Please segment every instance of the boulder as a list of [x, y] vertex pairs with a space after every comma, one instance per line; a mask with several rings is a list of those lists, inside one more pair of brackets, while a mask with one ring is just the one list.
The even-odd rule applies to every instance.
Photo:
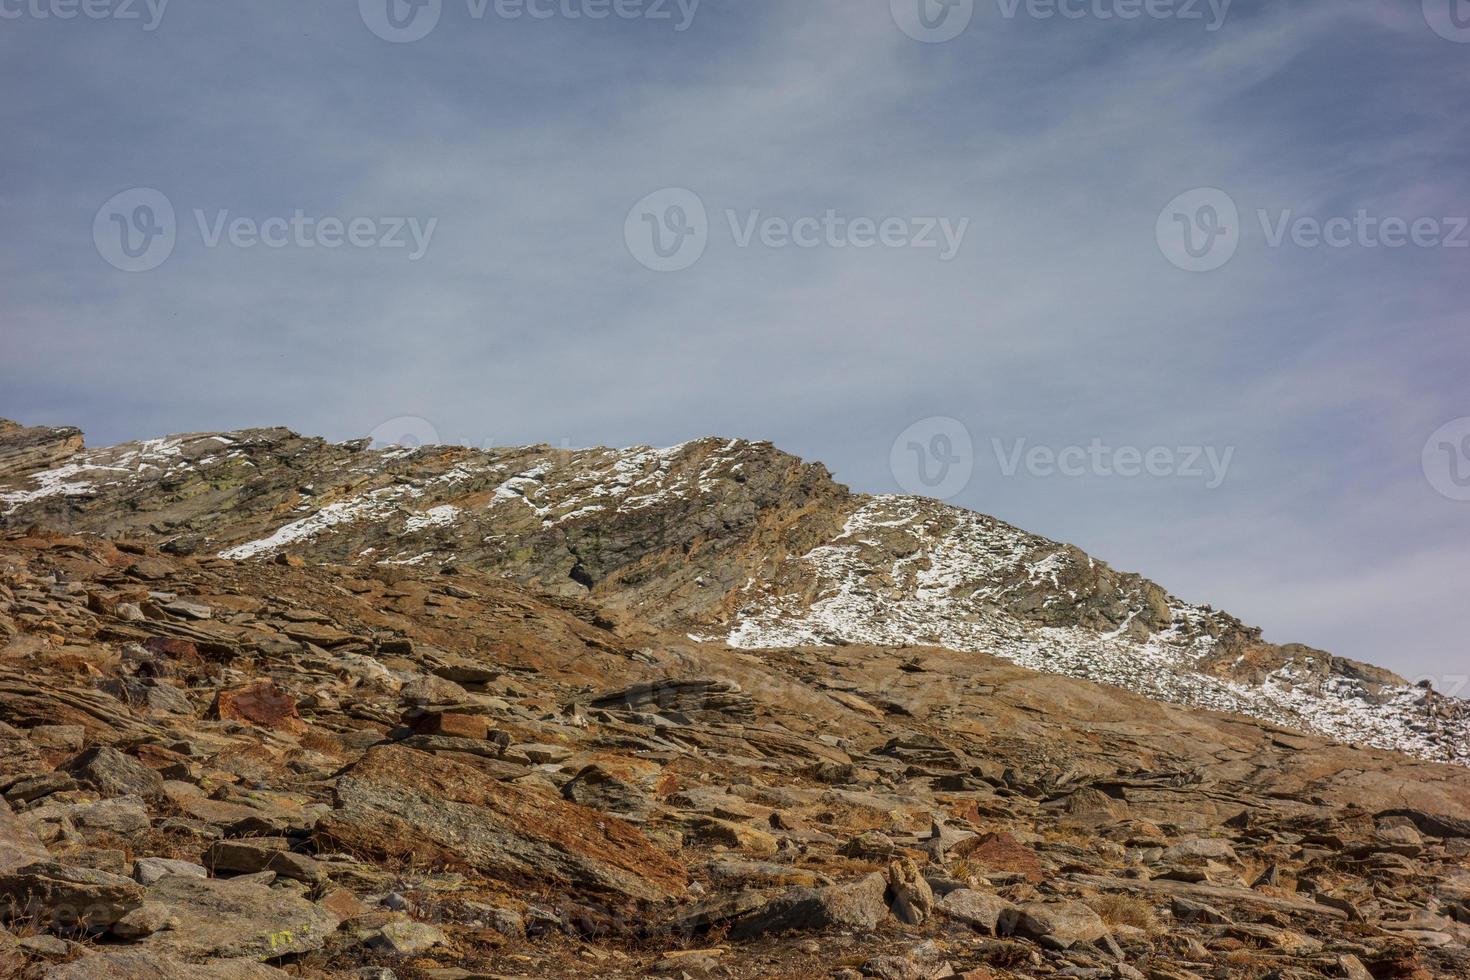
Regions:
[[1238, 860], [1235, 850], [1228, 841], [1221, 839], [1202, 838], [1183, 841], [1166, 848], [1161, 858], [1164, 862], [1194, 859], [1204, 859], [1234, 862]]
[[263, 871], [273, 871], [280, 877], [311, 883], [319, 881], [325, 876], [321, 866], [311, 857], [289, 852], [290, 842], [283, 838], [252, 838], [248, 839], [215, 841], [204, 853], [201, 864], [216, 873], [252, 874]]
[[978, 931], [993, 935], [1003, 914], [1013, 907], [1011, 903], [995, 895], [970, 889], [961, 888], [945, 894], [936, 905], [941, 913]]
[[200, 878], [208, 878], [208, 873], [205, 868], [195, 863], [179, 860], [154, 857], [137, 859], [134, 863], [133, 878], [146, 887], [169, 875], [185, 875]]
[[168, 875], [146, 889], [146, 901], [166, 906], [176, 921], [172, 928], [154, 933], [138, 941], [138, 947], [186, 960], [247, 957], [259, 960], [314, 951], [322, 947], [327, 936], [337, 929], [338, 920], [329, 912], [289, 892], [272, 889], [256, 883], [237, 880], [203, 879], [188, 875]]
[[427, 952], [435, 946], [447, 945], [447, 939], [442, 931], [429, 924], [404, 919], [387, 922], [367, 944], [373, 947], [400, 956], [416, 956]]
[[23, 866], [0, 876], [0, 913], [8, 917], [33, 919], [53, 930], [64, 931], [76, 928], [99, 929], [109, 926], [143, 903], [144, 889], [132, 879], [98, 870], [66, 866], [53, 861], [42, 861]]
[[997, 931], [1003, 935], [1014, 935], [1038, 941], [1046, 941], [1062, 947], [1069, 947], [1078, 942], [1093, 942], [1108, 934], [1108, 927], [1097, 913], [1089, 907], [1079, 902], [1041, 903], [1037, 902], [1007, 909], [1000, 916]]
[[1040, 881], [1043, 876], [1040, 860], [1035, 851], [1007, 833], [997, 832], [961, 841], [949, 851], [951, 858], [961, 858], [968, 862], [990, 870], [1023, 874], [1031, 881]]
[[359, 853], [381, 856], [407, 855], [468, 865], [487, 875], [543, 882], [653, 902], [685, 893], [686, 870], [626, 823], [535, 790], [498, 781], [472, 766], [396, 745], [376, 746], [337, 780], [336, 807], [321, 818], [316, 831], [320, 841]]
[[144, 904], [126, 914], [111, 926], [111, 933], [120, 938], [128, 940], [141, 938], [172, 926], [175, 922], [172, 912], [168, 906], [153, 902], [144, 902]]
[[43, 980], [288, 980], [288, 973], [246, 958], [204, 963], [187, 963], [173, 957], [131, 948], [95, 949], [81, 958], [51, 968], [42, 975]]
[[90, 785], [106, 797], [136, 796], [146, 799], [159, 799], [163, 797], [163, 777], [139, 761], [109, 746], [99, 746], [85, 751], [69, 760], [59, 768], [79, 781]]
[[892, 913], [899, 921], [913, 925], [922, 924], [930, 918], [934, 905], [934, 898], [931, 887], [921, 874], [912, 859], [904, 858], [890, 863], [887, 874], [888, 892]]
[[874, 872], [856, 880], [818, 889], [792, 889], [774, 898], [758, 912], [736, 922], [729, 934], [732, 939], [741, 940], [792, 930], [812, 931], [833, 928], [845, 928], [870, 933], [888, 918], [889, 911], [886, 899], [888, 885], [883, 874]]
[[209, 715], [216, 719], [240, 721], [261, 728], [286, 734], [302, 734], [306, 729], [306, 723], [299, 717], [296, 700], [270, 682], [262, 682], [248, 686], [219, 692], [210, 708]]
[[0, 875], [8, 873], [22, 866], [49, 859], [49, 854], [43, 843], [21, 818], [15, 815], [4, 800], [0, 800]]

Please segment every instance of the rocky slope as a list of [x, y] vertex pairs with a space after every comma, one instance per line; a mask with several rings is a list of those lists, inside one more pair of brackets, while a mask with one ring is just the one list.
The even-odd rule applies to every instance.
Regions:
[[1303, 735], [1239, 716], [1164, 704], [1102, 684], [1033, 672], [1001, 658], [934, 647], [828, 646], [750, 651], [669, 631], [585, 596], [553, 596], [476, 567], [228, 559], [163, 553], [141, 540], [14, 530], [0, 544], [0, 976], [65, 980], [180, 978], [776, 977], [891, 978], [1430, 978], [1470, 975], [1470, 770]]
[[290, 553], [318, 562], [481, 568], [550, 594], [587, 597], [656, 626], [750, 649], [847, 644], [928, 644], [1004, 657], [1025, 666], [1113, 684], [1173, 703], [1237, 712], [1345, 741], [1470, 765], [1470, 706], [1367, 665], [1301, 646], [1277, 647], [1226, 613], [1180, 601], [1142, 576], [1118, 572], [1074, 548], [1028, 534], [997, 520], [920, 498], [855, 496], [825, 471], [761, 443], [708, 439], [666, 449], [564, 451], [538, 447], [478, 451], [454, 447], [372, 450], [363, 442], [336, 445], [277, 429], [189, 435], [81, 452], [74, 430], [0, 431], [0, 460], [6, 444], [54, 447], [47, 456], [28, 451], [29, 469], [0, 469], [0, 527], [42, 526], [147, 539], [173, 554], [259, 559]]

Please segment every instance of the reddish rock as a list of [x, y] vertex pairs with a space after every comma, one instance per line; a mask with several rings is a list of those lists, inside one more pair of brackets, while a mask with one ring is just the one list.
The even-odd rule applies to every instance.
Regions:
[[469, 867], [506, 880], [529, 880], [653, 901], [685, 894], [686, 869], [652, 845], [640, 832], [619, 819], [513, 784], [500, 782], [471, 766], [397, 745], [375, 747], [338, 779], [336, 808], [321, 819], [316, 830], [323, 843], [364, 855], [413, 858]]
[[487, 719], [481, 716], [458, 713], [435, 713], [425, 715], [416, 720], [412, 726], [417, 733], [481, 740], [487, 739], [489, 735], [489, 724]]
[[1034, 851], [1009, 834], [1001, 831], [962, 841], [951, 850], [951, 855], [995, 871], [1024, 874], [1030, 881], [1040, 881], [1043, 877], [1040, 861]]
[[217, 719], [242, 721], [255, 726], [289, 734], [300, 734], [308, 728], [299, 716], [295, 700], [270, 682], [262, 682], [252, 686], [219, 692], [211, 706], [210, 716]]

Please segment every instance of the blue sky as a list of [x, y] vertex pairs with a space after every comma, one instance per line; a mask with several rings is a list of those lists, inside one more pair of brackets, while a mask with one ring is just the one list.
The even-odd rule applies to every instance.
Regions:
[[[1269, 639], [1308, 643], [1454, 686], [1470, 669], [1462, 611], [1470, 567], [1456, 468], [1470, 453], [1466, 279], [1470, 208], [1470, 2], [1451, 0], [1154, 3], [1157, 15], [1122, 19], [1130, 0], [1064, 0], [1065, 18], [1043, 3], [925, 1], [931, 23], [965, 28], [943, 44], [914, 38], [918, 0], [731, 0], [619, 6], [624, 15], [593, 19], [599, 0], [561, 0], [514, 19], [471, 0], [442, 0], [432, 30], [415, 42], [384, 40], [387, 1], [223, 3], [91, 0], [101, 17], [58, 18], [67, 0], [0, 0], [0, 77], [6, 88], [0, 149], [0, 416], [83, 427], [94, 444], [172, 432], [276, 424], [335, 438], [360, 437], [399, 417], [425, 418], [445, 442], [665, 445], [708, 433], [770, 439], [868, 492], [904, 487], [891, 451], [900, 432], [957, 419], [974, 450], [954, 501], [1061, 540], [1265, 627]], [[1233, 450], [1224, 480], [1006, 467], [1016, 445], [1058, 452], [1095, 443], [1139, 450]], [[705, 212], [698, 260], [676, 272], [651, 271], [635, 235], [644, 214], [669, 219], [666, 188], [688, 190]], [[123, 271], [115, 231], [155, 249], [139, 188], [153, 189], [174, 211], [171, 252], [148, 271]], [[940, 218], [965, 232], [952, 258], [912, 241]], [[831, 212], [845, 230], [798, 248], [780, 236]], [[894, 243], [859, 248], [861, 220], [896, 219]], [[1387, 247], [1381, 221], [1420, 222], [1418, 241]], [[1191, 272], [1173, 226], [1215, 246]], [[1315, 242], [1311, 227], [1362, 213], [1374, 224], [1336, 225], [1335, 246]], [[411, 32], [429, 13], [392, 0]], [[285, 232], [298, 210], [313, 232]], [[340, 243], [356, 219], [362, 244]]]

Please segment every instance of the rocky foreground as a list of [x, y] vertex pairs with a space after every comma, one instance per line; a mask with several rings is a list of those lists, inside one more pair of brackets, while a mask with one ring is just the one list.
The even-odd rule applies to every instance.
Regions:
[[1167, 705], [1119, 690], [944, 648], [856, 646], [747, 651], [668, 632], [582, 598], [546, 596], [476, 568], [309, 564], [289, 555], [268, 562], [165, 555], [146, 543], [29, 530], [0, 537], [0, 975], [57, 978], [833, 977], [1428, 978], [1470, 976], [1470, 770], [1322, 740], [1241, 717]]

